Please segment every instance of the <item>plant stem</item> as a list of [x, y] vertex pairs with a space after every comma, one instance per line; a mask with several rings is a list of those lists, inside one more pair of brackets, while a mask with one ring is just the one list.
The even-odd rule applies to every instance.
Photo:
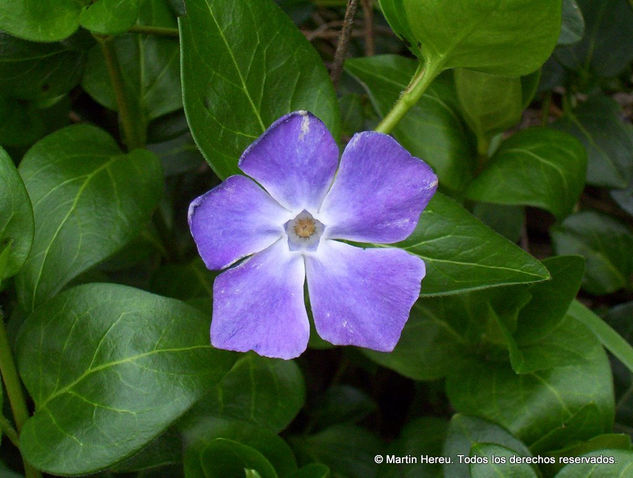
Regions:
[[[17, 431], [15, 438], [17, 442], [17, 435], [21, 430], [23, 425], [29, 417], [29, 413], [27, 407], [20, 380], [15, 365], [4, 322], [2, 310], [0, 308], [0, 369], [12, 411]], [[23, 458], [25, 472], [26, 478], [37, 478], [42, 475], [35, 469]], [[8, 433], [6, 434], [13, 441]], [[4, 430], [4, 423], [2, 427]]]
[[331, 79], [336, 89], [342, 72], [342, 68], [348, 45], [355, 14], [357, 8], [358, 0], [348, 0], [343, 24], [338, 41], [331, 72]]
[[156, 26], [138, 25], [134, 25], [127, 31], [131, 32], [145, 34], [164, 36], [175, 37], [179, 37], [179, 32], [177, 28], [163, 27]]
[[428, 60], [425, 66], [420, 63], [417, 70], [411, 81], [400, 97], [392, 108], [375, 129], [375, 131], [389, 134], [409, 110], [417, 103], [433, 80], [442, 70], [442, 66], [441, 62], [433, 62]]
[[128, 101], [117, 55], [112, 43], [112, 37], [100, 36], [95, 35], [101, 46], [105, 59], [110, 79], [115, 95], [118, 108], [119, 117], [123, 131], [123, 140], [129, 150], [140, 148], [144, 146], [143, 134], [140, 130], [141, 126], [133, 119]]
[[17, 432], [7, 418], [0, 414], [0, 430], [7, 436], [14, 446], [19, 447], [19, 441]]

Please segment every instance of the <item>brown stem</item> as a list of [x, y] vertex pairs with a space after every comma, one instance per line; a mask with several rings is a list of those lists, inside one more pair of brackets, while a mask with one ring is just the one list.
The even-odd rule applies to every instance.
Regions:
[[343, 24], [334, 57], [334, 60], [331, 71], [331, 79], [335, 88], [337, 87], [342, 71], [343, 62], [348, 49], [349, 40], [354, 18], [357, 8], [358, 0], [348, 0]]
[[363, 13], [364, 17], [364, 22], [365, 52], [365, 56], [373, 56], [375, 53], [374, 37], [373, 26], [373, 0], [362, 0]]

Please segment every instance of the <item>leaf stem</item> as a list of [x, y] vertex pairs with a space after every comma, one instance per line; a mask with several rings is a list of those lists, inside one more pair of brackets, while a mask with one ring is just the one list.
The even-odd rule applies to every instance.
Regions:
[[392, 108], [375, 129], [375, 131], [389, 134], [409, 110], [417, 103], [431, 83], [442, 70], [442, 63], [428, 60], [426, 65], [419, 64], [418, 68], [411, 81]]
[[14, 446], [19, 447], [19, 441], [17, 432], [9, 421], [4, 415], [0, 414], [0, 430], [7, 436]]
[[[0, 308], [0, 369], [12, 411], [16, 427], [15, 441], [18, 442], [18, 435], [29, 416], [24, 395], [13, 357], [4, 322], [4, 316]], [[37, 478], [42, 475], [28, 463], [23, 457], [26, 478]], [[5, 430], [5, 424], [2, 422], [2, 429]], [[13, 442], [9, 432], [7, 435]]]
[[633, 371], [633, 347], [609, 325], [592, 311], [578, 301], [574, 300], [570, 306], [568, 313], [577, 320], [587, 326], [603, 345], [607, 349], [631, 371]]
[[164, 36], [175, 37], [179, 37], [179, 32], [177, 28], [163, 27], [156, 26], [138, 25], [134, 25], [128, 30], [129, 32], [145, 34]]
[[129, 150], [144, 147], [143, 133], [140, 131], [141, 125], [135, 123], [132, 117], [129, 103], [126, 95], [125, 88], [117, 55], [112, 42], [112, 37], [107, 36], [95, 35], [101, 46], [105, 59], [111, 83], [115, 94], [119, 116], [123, 131], [123, 140]]

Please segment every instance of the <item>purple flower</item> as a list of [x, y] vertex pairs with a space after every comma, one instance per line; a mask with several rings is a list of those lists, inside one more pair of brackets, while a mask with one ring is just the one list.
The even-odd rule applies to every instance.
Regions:
[[240, 175], [230, 176], [221, 184], [193, 201], [189, 209], [189, 225], [200, 254], [208, 269], [223, 269], [248, 256], [246, 260], [220, 274], [214, 282], [211, 342], [217, 348], [239, 351], [253, 350], [263, 356], [290, 359], [298, 356], [308, 347], [309, 325], [304, 298], [304, 283], [306, 279], [316, 330], [322, 338], [336, 345], [353, 345], [381, 351], [393, 351], [420, 291], [425, 265], [421, 259], [397, 248], [359, 248], [339, 240], [385, 244], [403, 240], [414, 230], [420, 215], [437, 188], [437, 177], [426, 163], [412, 156], [388, 135], [374, 132], [362, 132], [355, 135], [344, 150], [338, 170], [338, 147], [323, 123], [310, 113], [299, 111], [280, 118], [244, 152], [238, 163], [241, 170], [256, 181]]

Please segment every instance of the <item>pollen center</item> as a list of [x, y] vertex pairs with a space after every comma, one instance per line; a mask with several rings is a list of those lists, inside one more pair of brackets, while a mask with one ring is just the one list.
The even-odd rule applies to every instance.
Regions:
[[311, 218], [302, 218], [300, 219], [296, 219], [294, 227], [294, 230], [297, 235], [302, 238], [308, 238], [314, 234], [316, 227], [314, 220]]
[[288, 240], [288, 246], [291, 251], [315, 251], [318, 247], [320, 239], [325, 227], [321, 222], [315, 219], [308, 211], [304, 210], [293, 219], [285, 223], [284, 227]]

